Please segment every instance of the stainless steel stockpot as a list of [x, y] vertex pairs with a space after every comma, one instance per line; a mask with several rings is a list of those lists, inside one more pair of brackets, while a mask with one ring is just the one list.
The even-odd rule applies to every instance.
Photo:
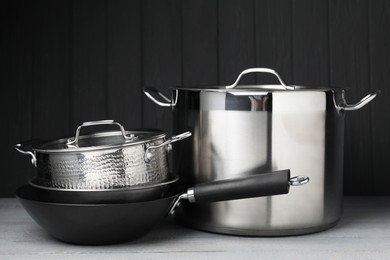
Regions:
[[[85, 122], [77, 128], [75, 137], [44, 141], [32, 141], [16, 144], [15, 148], [20, 152], [31, 156], [33, 165], [37, 166], [37, 175], [34, 179], [34, 183], [41, 186], [62, 189], [93, 190], [131, 187], [141, 185], [152, 185], [172, 179], [168, 170], [167, 154], [171, 149], [171, 143], [181, 140], [190, 136], [190, 131], [165, 140], [166, 134], [159, 130], [126, 131], [122, 125], [112, 120], [100, 120], [102, 121]], [[79, 135], [82, 128], [98, 125], [117, 125], [121, 131], [103, 131], [85, 135]]]
[[[345, 99], [345, 88], [321, 87], [288, 86], [274, 70], [266, 68], [252, 68], [244, 71], [239, 75], [235, 83], [229, 86], [199, 87], [186, 88], [178, 87], [172, 88], [172, 97], [161, 99], [162, 94], [151, 89], [144, 89], [144, 93], [158, 105], [173, 108], [174, 131], [191, 131], [194, 138], [182, 142], [175, 148], [173, 171], [179, 175], [184, 184], [190, 186], [205, 182], [284, 169], [290, 169], [293, 174], [298, 173], [310, 177], [310, 184], [293, 191], [287, 196], [253, 198], [244, 200], [192, 205], [184, 203], [176, 216], [179, 221], [194, 228], [220, 233], [255, 236], [273, 236], [305, 234], [324, 230], [336, 225], [342, 215], [343, 195], [343, 174], [344, 124], [345, 112], [359, 109], [375, 98], [378, 92], [374, 92], [355, 104], [349, 106]], [[254, 72], [271, 73], [279, 79], [280, 85], [238, 85], [242, 76]]]

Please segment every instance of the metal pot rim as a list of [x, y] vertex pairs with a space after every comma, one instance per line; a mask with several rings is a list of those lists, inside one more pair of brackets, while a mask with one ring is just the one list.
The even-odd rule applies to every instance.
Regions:
[[281, 85], [237, 85], [236, 88], [227, 89], [226, 86], [220, 85], [211, 86], [207, 85], [204, 86], [200, 85], [199, 86], [177, 87], [171, 87], [172, 89], [177, 90], [185, 91], [204, 92], [222, 92], [226, 93], [226, 92], [230, 93], [251, 92], [257, 92], [261, 91], [268, 92], [289, 92], [289, 93], [305, 91], [318, 91], [322, 92], [329, 91], [339, 91], [348, 90], [347, 88], [337, 87], [321, 86], [317, 87], [309, 86], [304, 86], [290, 85], [295, 89], [286, 89]]

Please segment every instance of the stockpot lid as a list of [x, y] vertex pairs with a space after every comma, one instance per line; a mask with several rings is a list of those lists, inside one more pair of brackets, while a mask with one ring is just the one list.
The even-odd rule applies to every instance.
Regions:
[[200, 86], [178, 87], [173, 87], [173, 89], [187, 91], [193, 91], [216, 92], [226, 92], [238, 95], [246, 95], [244, 94], [252, 95], [258, 92], [268, 92], [287, 91], [292, 92], [297, 91], [295, 92], [306, 91], [331, 91], [329, 90], [339, 91], [346, 90], [345, 88], [337, 87], [325, 87], [321, 86], [317, 87], [307, 86], [302, 86], [288, 85], [294, 89], [286, 89], [281, 85], [238, 85], [233, 89], [227, 89], [226, 86], [219, 86]]
[[[112, 120], [100, 120], [102, 121], [85, 122], [77, 128], [76, 133], [74, 137], [64, 138], [44, 141], [32, 142], [31, 147], [36, 151], [46, 153], [57, 153], [85, 151], [90, 151], [129, 146], [152, 142], [166, 137], [166, 133], [157, 129], [150, 129], [131, 131], [126, 131], [122, 125]], [[80, 129], [89, 126], [94, 126], [97, 125], [118, 125], [121, 131], [102, 131], [84, 135], [80, 135]]]
[[[246, 93], [250, 94], [254, 92], [263, 91], [318, 91], [339, 90], [343, 90], [343, 88], [337, 87], [317, 87], [303, 86], [287, 85], [282, 79], [277, 72], [271, 69], [267, 68], [251, 68], [245, 70], [241, 72], [234, 83], [230, 85], [226, 86], [209, 86], [187, 87], [180, 87], [174, 88], [178, 90], [199, 91], [226, 92], [227, 92], [239, 95], [243, 95]], [[280, 84], [276, 84], [272, 85], [268, 84], [260, 85], [239, 85], [239, 82], [242, 77], [243, 76], [250, 73], [254, 73], [255, 72], [268, 73], [276, 76]]]
[[[355, 104], [350, 105], [346, 103], [344, 98], [345, 88], [337, 87], [310, 87], [290, 85], [286, 85], [280, 76], [273, 69], [265, 68], [251, 68], [242, 71], [234, 83], [227, 86], [209, 86], [187, 87], [172, 87], [173, 91], [171, 99], [167, 97], [156, 89], [150, 88], [144, 88], [143, 91], [148, 98], [158, 105], [164, 107], [172, 107], [176, 106], [178, 98], [178, 91], [216, 92], [227, 92], [230, 94], [238, 96], [243, 95], [241, 96], [263, 95], [275, 91], [287, 91], [290, 93], [306, 91], [326, 92], [331, 91], [335, 93], [340, 93], [340, 100], [334, 102], [337, 110], [355, 110], [359, 109], [367, 104], [377, 96], [380, 92], [378, 89]], [[237, 85], [243, 75], [254, 72], [269, 73], [275, 75], [281, 84], [277, 85], [247, 85], [243, 86]], [[151, 93], [159, 94], [157, 95], [165, 100], [161, 101], [155, 98]]]

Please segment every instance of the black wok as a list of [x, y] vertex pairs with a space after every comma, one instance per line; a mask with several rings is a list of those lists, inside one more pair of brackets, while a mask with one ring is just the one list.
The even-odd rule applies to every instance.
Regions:
[[217, 181], [198, 185], [185, 191], [174, 191], [174, 195], [154, 200], [140, 202], [111, 204], [77, 204], [57, 203], [40, 201], [31, 190], [31, 186], [25, 185], [16, 190], [16, 195], [22, 205], [32, 218], [44, 229], [56, 239], [69, 243], [94, 245], [119, 243], [133, 240], [145, 235], [164, 219], [179, 203], [180, 199], [186, 199], [190, 202], [210, 202], [282, 194], [288, 193], [290, 185], [290, 170], [285, 170], [277, 172], [250, 176], [242, 178]]

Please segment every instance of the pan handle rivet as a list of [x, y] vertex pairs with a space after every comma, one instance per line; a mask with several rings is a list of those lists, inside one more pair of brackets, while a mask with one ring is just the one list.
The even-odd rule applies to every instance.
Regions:
[[145, 160], [146, 162], [150, 162], [153, 156], [154, 155], [150, 152], [147, 152], [145, 155]]

